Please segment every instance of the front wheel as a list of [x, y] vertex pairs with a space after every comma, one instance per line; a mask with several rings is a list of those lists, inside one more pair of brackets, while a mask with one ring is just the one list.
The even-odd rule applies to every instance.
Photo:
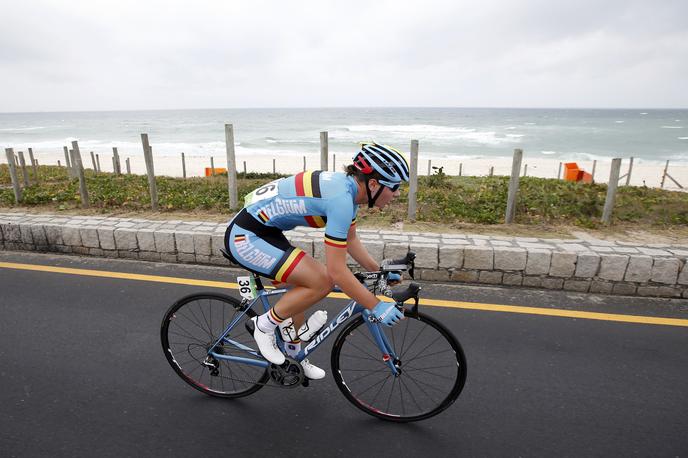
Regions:
[[417, 316], [406, 315], [406, 319], [392, 328], [379, 326], [398, 357], [394, 362], [400, 374], [395, 377], [384, 359], [390, 357], [381, 353], [362, 316], [349, 323], [338, 336], [334, 344], [331, 359], [333, 375], [338, 387], [349, 401], [366, 413], [385, 420], [403, 422], [423, 420], [438, 414], [451, 405], [458, 397], [465, 383], [467, 372], [465, 355], [460, 344], [450, 331], [429, 316], [418, 312]]
[[244, 326], [246, 320], [256, 315], [252, 309], [242, 310], [240, 301], [234, 297], [213, 293], [187, 295], [168, 308], [161, 325], [161, 342], [167, 360], [177, 374], [187, 383], [198, 390], [212, 396], [228, 398], [235, 398], [249, 395], [260, 389], [269, 379], [268, 370], [264, 368], [223, 359], [217, 359], [208, 355], [210, 349], [220, 337], [230, 322], [240, 316], [238, 323], [229, 333], [226, 340], [213, 348], [215, 353], [231, 356], [250, 356], [236, 344], [246, 347], [255, 347], [255, 342]]

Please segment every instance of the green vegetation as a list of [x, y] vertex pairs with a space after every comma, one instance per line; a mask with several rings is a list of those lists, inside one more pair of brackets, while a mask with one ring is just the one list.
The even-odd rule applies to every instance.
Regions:
[[[417, 221], [448, 224], [457, 223], [498, 224], [504, 221], [509, 177], [449, 177], [439, 168], [432, 176], [419, 178]], [[574, 225], [591, 229], [599, 226], [607, 188], [604, 184], [591, 185], [551, 179], [525, 177], [520, 180], [519, 197], [515, 222], [526, 225]], [[675, 192], [643, 187], [619, 187], [614, 214], [615, 221], [665, 227], [688, 225], [688, 193]], [[218, 176], [213, 178], [195, 178], [184, 180], [180, 178], [157, 177], [160, 209], [164, 212], [186, 212], [202, 210], [227, 214], [228, 194], [225, 177]], [[88, 169], [86, 173], [91, 206], [105, 213], [116, 211], [148, 211], [150, 207], [147, 178], [143, 176], [116, 176], [104, 173], [96, 175]], [[41, 184], [24, 189], [24, 206], [48, 206], [58, 210], [78, 209], [80, 202], [77, 180], [69, 180], [65, 169], [52, 166], [40, 166]], [[403, 187], [399, 198], [383, 213], [362, 211], [358, 221], [364, 222], [368, 219], [388, 223], [405, 220], [408, 188]], [[257, 187], [282, 175], [250, 173], [246, 175], [239, 173], [239, 197], [243, 196]], [[0, 207], [15, 206], [7, 166], [3, 164], [0, 168]]]

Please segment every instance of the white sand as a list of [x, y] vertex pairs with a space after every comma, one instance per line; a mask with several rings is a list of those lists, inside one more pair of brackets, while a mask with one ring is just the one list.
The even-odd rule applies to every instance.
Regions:
[[[442, 166], [447, 175], [458, 175], [462, 163], [462, 174], [469, 176], [487, 176], [493, 166], [495, 175], [510, 175], [512, 159], [508, 157], [475, 159], [451, 159], [421, 156], [418, 165], [420, 175], [428, 175], [428, 160], [434, 166]], [[279, 173], [293, 174], [303, 170], [304, 156], [295, 156], [256, 154], [250, 156], [238, 154], [236, 158], [239, 172], [244, 171], [244, 161], [248, 172], [273, 172], [273, 159], [275, 159], [275, 170]], [[662, 179], [664, 165], [635, 160], [631, 176], [630, 185], [659, 187]], [[522, 172], [527, 164], [527, 175], [546, 178], [557, 178], [560, 161], [556, 159], [548, 159], [540, 157], [529, 157], [526, 151], [522, 163]], [[175, 157], [158, 155], [154, 157], [156, 175], [182, 176], [181, 155]], [[205, 176], [204, 167], [210, 167], [210, 156], [186, 155], [186, 164], [187, 176]], [[145, 163], [142, 154], [129, 155], [120, 152], [122, 171], [126, 172], [125, 159], [129, 157], [132, 174], [146, 174]], [[671, 162], [667, 172], [684, 187], [688, 189], [688, 163]], [[608, 182], [611, 165], [611, 159], [597, 162], [594, 178], [596, 182], [604, 183]], [[41, 165], [56, 165], [58, 160], [64, 165], [64, 153], [44, 152], [35, 155]], [[112, 171], [112, 153], [101, 153], [100, 158], [101, 170], [108, 172]], [[316, 170], [320, 168], [320, 156], [315, 154], [305, 155], [307, 169]], [[340, 172], [344, 165], [350, 163], [350, 154], [336, 154], [335, 169]], [[214, 156], [215, 168], [227, 167], [226, 156]], [[82, 153], [82, 162], [86, 168], [93, 168], [89, 152]], [[592, 161], [578, 163], [579, 168], [591, 173], [593, 165]], [[670, 190], [681, 189], [667, 177], [664, 188]], [[628, 172], [629, 160], [623, 160], [620, 176]], [[333, 171], [332, 154], [330, 154], [329, 169]], [[625, 184], [627, 179], [623, 178], [618, 183]], [[562, 178], [564, 173], [562, 165]]]

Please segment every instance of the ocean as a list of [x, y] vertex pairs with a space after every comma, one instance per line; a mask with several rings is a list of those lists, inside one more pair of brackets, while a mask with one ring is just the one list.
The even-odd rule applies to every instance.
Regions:
[[359, 140], [374, 140], [408, 151], [411, 138], [419, 140], [421, 157], [456, 158], [469, 159], [511, 156], [514, 148], [522, 148], [527, 157], [575, 161], [604, 160], [614, 157], [634, 157], [640, 162], [661, 164], [668, 160], [679, 165], [688, 165], [688, 110], [630, 109], [522, 109], [500, 108], [264, 108], [256, 109], [171, 110], [76, 112], [0, 113], [0, 148], [12, 147], [17, 151], [32, 147], [36, 154], [43, 152], [59, 153], [71, 140], [78, 139], [82, 151], [110, 152], [113, 146], [118, 147], [120, 154], [142, 155], [140, 133], [148, 133], [155, 156], [177, 156], [182, 152], [191, 155], [224, 155], [224, 123], [233, 123], [238, 155], [268, 154], [274, 157], [319, 153], [319, 132], [328, 130], [330, 152], [345, 155], [353, 154]]

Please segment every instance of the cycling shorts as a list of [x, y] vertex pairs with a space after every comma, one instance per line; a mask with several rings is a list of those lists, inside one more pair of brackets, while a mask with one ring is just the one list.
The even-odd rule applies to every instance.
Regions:
[[281, 282], [286, 282], [289, 276], [306, 254], [303, 250], [292, 246], [280, 229], [267, 226], [258, 221], [243, 208], [231, 221], [225, 233], [225, 248], [232, 256], [236, 263], [250, 271], [271, 279]]

